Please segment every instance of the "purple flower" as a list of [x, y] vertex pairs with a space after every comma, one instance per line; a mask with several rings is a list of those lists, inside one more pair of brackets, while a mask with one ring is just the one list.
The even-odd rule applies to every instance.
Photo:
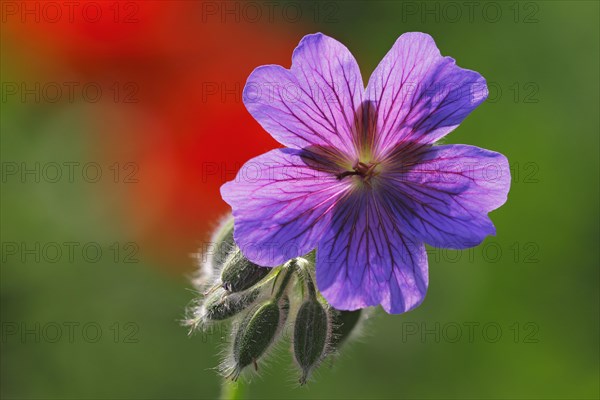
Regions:
[[428, 270], [425, 243], [433, 246], [460, 249], [478, 245], [486, 236], [495, 234], [495, 227], [486, 214], [505, 203], [510, 184], [508, 160], [501, 154], [467, 145], [433, 145], [436, 141], [455, 129], [487, 96], [486, 82], [479, 73], [458, 67], [451, 57], [442, 57], [432, 38], [424, 33], [404, 33], [374, 71], [365, 90], [357, 62], [345, 46], [328, 36], [319, 33], [305, 36], [293, 53], [291, 70], [275, 65], [262, 66], [252, 72], [244, 89], [243, 100], [249, 112], [278, 141], [287, 147], [270, 151], [246, 163], [235, 179], [221, 186], [222, 197], [232, 206], [235, 220], [235, 240], [247, 257], [259, 265], [275, 266], [317, 248], [316, 275], [318, 288], [331, 305], [339, 309], [350, 310], [381, 304], [388, 313], [401, 313], [416, 307], [423, 301], [428, 285]]

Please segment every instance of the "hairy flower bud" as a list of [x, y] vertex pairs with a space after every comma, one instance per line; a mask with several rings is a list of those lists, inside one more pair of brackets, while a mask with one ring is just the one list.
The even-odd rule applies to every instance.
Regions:
[[290, 301], [288, 296], [284, 296], [279, 302], [281, 313], [281, 317], [280, 326], [284, 324], [285, 324], [286, 321], [288, 317], [290, 308]]
[[254, 311], [249, 313], [240, 325], [236, 333], [233, 345], [233, 355], [234, 363], [233, 370], [227, 375], [235, 381], [242, 370], [252, 363], [257, 371], [258, 367], [257, 361], [267, 350], [274, 341], [287, 311], [286, 300], [280, 301], [270, 301], [260, 306]]
[[245, 290], [255, 285], [270, 273], [272, 268], [261, 267], [248, 260], [242, 253], [240, 249], [236, 247], [229, 255], [225, 261], [221, 275], [222, 286], [229, 292], [237, 292]]
[[332, 348], [339, 348], [348, 338], [358, 325], [362, 312], [361, 308], [357, 310], [353, 311], [333, 310], [332, 314], [333, 316], [333, 329], [331, 341]]
[[330, 334], [329, 322], [327, 313], [324, 307], [314, 298], [311, 298], [302, 304], [297, 313], [294, 330], [294, 350], [295, 358], [302, 370], [302, 375], [300, 379], [300, 384], [305, 384], [308, 377], [311, 371], [325, 356], [327, 352], [327, 345]]
[[218, 289], [206, 297], [201, 310], [201, 318], [206, 321], [220, 321], [225, 320], [234, 316], [250, 306], [258, 297], [260, 290], [256, 289], [245, 292], [235, 293], [228, 294], [224, 289]]
[[315, 266], [315, 250], [272, 268], [261, 267], [247, 259], [233, 240], [233, 222], [230, 216], [221, 226], [213, 237], [213, 251], [207, 252], [203, 267], [211, 272], [195, 286], [206, 295], [194, 301], [190, 309], [192, 316], [183, 322], [191, 328], [190, 332], [198, 327], [209, 328], [213, 323], [233, 319], [232, 330], [232, 342], [220, 367], [222, 375], [235, 381], [250, 364], [258, 372], [258, 362], [263, 360], [278, 339], [289, 315], [293, 329], [292, 346], [295, 360], [301, 371], [300, 384], [304, 386], [315, 368], [343, 342], [356, 327], [362, 311], [351, 312], [335, 310], [329, 306], [318, 290], [314, 282]]
[[222, 223], [218, 230], [215, 233], [212, 239], [212, 244], [214, 248], [212, 252], [212, 262], [215, 268], [220, 268], [224, 263], [230, 253], [237, 247], [233, 239], [234, 230], [233, 219], [230, 214]]
[[233, 230], [234, 228], [232, 215], [228, 215], [222, 220], [212, 236], [209, 243], [205, 243], [199, 251], [193, 255], [197, 260], [199, 268], [193, 279], [193, 284], [199, 291], [203, 292], [209, 287], [213, 285], [218, 278], [220, 271], [227, 257], [236, 246], [233, 237]]

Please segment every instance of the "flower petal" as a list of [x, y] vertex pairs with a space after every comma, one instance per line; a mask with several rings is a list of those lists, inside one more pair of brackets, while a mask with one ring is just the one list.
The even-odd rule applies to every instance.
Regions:
[[366, 97], [374, 103], [377, 122], [377, 148], [374, 153], [381, 155], [389, 148], [412, 142], [423, 144], [432, 143], [450, 132], [459, 125], [470, 112], [487, 98], [487, 88], [484, 78], [476, 72], [460, 68], [455, 64], [455, 60], [449, 57], [442, 57], [432, 37], [423, 33], [413, 32], [401, 35], [373, 73], [367, 85]]
[[379, 198], [375, 192], [358, 191], [346, 197], [335, 210], [331, 225], [324, 237], [318, 244], [316, 272], [319, 290], [333, 307], [344, 310], [352, 310], [381, 304], [388, 313], [402, 313], [414, 308], [420, 304], [425, 296], [428, 283], [427, 258], [424, 245], [413, 240], [401, 233], [387, 200]]
[[495, 235], [495, 227], [486, 214], [505, 203], [510, 186], [510, 169], [506, 157], [498, 153], [467, 145], [445, 145], [426, 148], [417, 156], [419, 160], [417, 165], [409, 168], [404, 168], [400, 165], [380, 176], [384, 186], [383, 190], [397, 200], [392, 204], [399, 218], [402, 229], [414, 237], [421, 239], [432, 246], [459, 249], [475, 246], [481, 243], [487, 235]]
[[355, 119], [355, 113], [362, 101], [364, 86], [357, 62], [346, 47], [334, 39], [320, 33], [305, 36], [294, 51], [290, 71], [278, 65], [263, 66], [254, 70], [248, 79], [243, 94], [243, 100], [249, 112], [274, 138], [287, 147], [299, 149], [312, 145], [328, 146], [344, 150], [346, 154], [353, 154], [352, 144]]
[[306, 151], [291, 149], [276, 149], [248, 161], [241, 169], [234, 180], [226, 183], [221, 188], [222, 198], [233, 208], [234, 224], [234, 239], [246, 257], [261, 266], [277, 266], [294, 257], [306, 254], [314, 249], [331, 217], [331, 209], [340, 195], [347, 189], [348, 183], [337, 180], [330, 171], [307, 166], [307, 162], [314, 163], [317, 156]]

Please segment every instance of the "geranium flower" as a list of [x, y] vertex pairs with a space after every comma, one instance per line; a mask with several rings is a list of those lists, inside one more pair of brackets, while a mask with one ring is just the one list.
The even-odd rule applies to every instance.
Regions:
[[337, 309], [350, 310], [381, 304], [388, 313], [402, 313], [419, 305], [425, 296], [428, 284], [428, 269], [425, 245], [460, 249], [478, 245], [486, 236], [495, 234], [495, 227], [486, 214], [505, 203], [510, 184], [508, 160], [501, 154], [467, 145], [435, 145], [436, 141], [455, 129], [487, 96], [485, 80], [479, 73], [458, 67], [451, 57], [442, 57], [432, 38], [424, 33], [403, 33], [374, 71], [365, 89], [356, 60], [345, 46], [328, 36], [319, 33], [305, 36], [293, 53], [291, 70], [272, 64], [254, 69], [243, 91], [243, 100], [248, 110], [267, 132], [287, 148], [273, 150], [247, 162], [235, 179], [222, 185], [222, 197], [232, 207], [235, 220], [235, 240], [247, 258], [260, 265], [275, 266], [316, 249], [316, 276], [318, 288], [329, 303]]

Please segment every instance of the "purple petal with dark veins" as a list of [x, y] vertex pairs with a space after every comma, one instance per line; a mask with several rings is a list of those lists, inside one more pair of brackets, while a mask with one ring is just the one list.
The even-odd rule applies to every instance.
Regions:
[[442, 57], [432, 38], [424, 33], [406, 33], [399, 38], [371, 76], [365, 93], [358, 65], [346, 47], [321, 33], [304, 37], [294, 52], [290, 70], [274, 65], [259, 67], [250, 76], [243, 92], [244, 104], [257, 121], [277, 140], [290, 148], [271, 151], [246, 163], [234, 180], [221, 186], [222, 197], [232, 206], [235, 223], [235, 240], [247, 257], [258, 265], [275, 266], [317, 248], [317, 285], [332, 306], [345, 311], [381, 304], [388, 313], [402, 313], [420, 305], [426, 293], [428, 284], [427, 259], [424, 242], [439, 247], [464, 248], [476, 245], [496, 230], [486, 214], [505, 203], [510, 186], [510, 173], [507, 160], [503, 155], [475, 147], [462, 145], [432, 146], [434, 142], [456, 128], [488, 95], [484, 78], [476, 72], [459, 68], [451, 57]]
[[[248, 161], [241, 169], [234, 180], [226, 183], [221, 188], [222, 198], [233, 208], [234, 224], [234, 239], [246, 257], [261, 266], [277, 266], [295, 257], [307, 254], [315, 248], [331, 218], [331, 211], [337, 200], [348, 189], [349, 181], [340, 181], [327, 168], [319, 169], [314, 165], [319, 156], [306, 151], [291, 149], [276, 149]], [[313, 165], [309, 167], [306, 163], [310, 161]]]
[[244, 104], [253, 117], [278, 141], [288, 147], [299, 149], [312, 145], [317, 145], [337, 148], [349, 155], [354, 155], [353, 136], [355, 120], [355, 112], [362, 102], [364, 86], [357, 62], [346, 47], [334, 39], [320, 33], [305, 36], [293, 53], [291, 70], [275, 65], [262, 66], [254, 70], [248, 79], [243, 94]]
[[402, 313], [418, 306], [425, 297], [428, 283], [427, 258], [424, 245], [404, 235], [396, 222], [394, 211], [385, 199], [375, 192], [368, 189], [364, 191], [351, 193], [341, 200], [339, 205], [335, 210], [331, 225], [317, 247], [317, 260], [316, 271], [319, 290], [333, 307], [344, 310], [352, 310], [381, 304], [388, 313]]
[[374, 103], [377, 118], [376, 145], [375, 154], [381, 156], [394, 147], [410, 143], [432, 143], [449, 133], [461, 123], [467, 115], [487, 98], [487, 88], [485, 80], [479, 73], [458, 67], [451, 57], [442, 57], [432, 37], [423, 33], [413, 32], [401, 35], [370, 77], [366, 91], [366, 98]]
[[[506, 201], [511, 179], [508, 161], [502, 154], [467, 145], [445, 145], [425, 148], [417, 155], [411, 155], [406, 158], [408, 166], [402, 165], [402, 156], [398, 156], [396, 164], [386, 169], [379, 178], [382, 184], [382, 190], [388, 194], [388, 198], [394, 198], [390, 205], [395, 211], [402, 231], [435, 247], [462, 249], [480, 244], [486, 236], [495, 234], [495, 228], [487, 213], [501, 206]], [[412, 157], [418, 157], [419, 161], [414, 166]]]

